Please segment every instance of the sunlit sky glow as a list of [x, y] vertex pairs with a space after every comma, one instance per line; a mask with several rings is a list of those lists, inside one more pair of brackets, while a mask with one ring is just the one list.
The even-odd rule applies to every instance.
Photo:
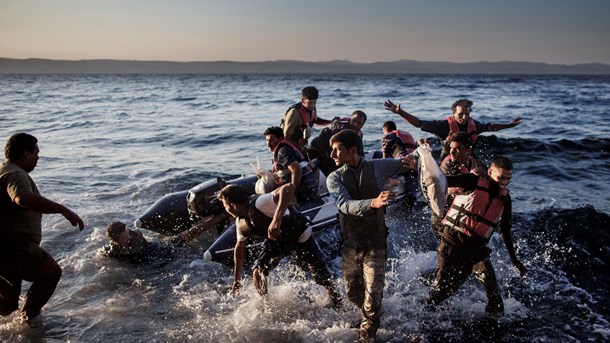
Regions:
[[460, 1], [408, 0], [252, 0], [248, 1], [224, 0], [103, 0], [0, 0], [0, 57], [65, 59], [72, 60], [105, 58], [131, 60], [212, 61], [218, 60], [251, 61], [283, 60], [326, 61], [339, 59], [357, 62], [391, 61], [405, 59], [428, 61], [473, 62], [480, 61], [524, 61], [568, 64], [598, 62], [610, 64], [610, 0], [464, 0]]

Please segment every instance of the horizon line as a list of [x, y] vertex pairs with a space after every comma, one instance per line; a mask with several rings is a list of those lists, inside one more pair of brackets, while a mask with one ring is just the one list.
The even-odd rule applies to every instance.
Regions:
[[128, 59], [106, 58], [72, 59], [60, 59], [40, 57], [17, 58], [0, 56], [0, 59], [15, 60], [46, 60], [51, 61], [74, 62], [105, 61], [130, 62], [151, 62], [182, 63], [263, 63], [286, 62], [313, 63], [333, 63], [340, 62], [353, 64], [368, 65], [379, 63], [413, 62], [428, 63], [440, 63], [463, 64], [488, 63], [519, 63], [542, 64], [558, 66], [565, 66], [588, 65], [594, 64], [610, 66], [610, 63], [596, 62], [586, 62], [567, 64], [569, 63], [556, 63], [535, 61], [517, 60], [499, 60], [497, 61], [483, 60], [463, 62], [428, 60], [401, 59], [395, 60], [382, 60], [371, 62], [356, 62], [345, 59], [340, 59], [313, 61], [288, 59], [248, 61], [228, 60], [230, 59], [218, 60], [193, 60], [187, 61], [152, 59]]

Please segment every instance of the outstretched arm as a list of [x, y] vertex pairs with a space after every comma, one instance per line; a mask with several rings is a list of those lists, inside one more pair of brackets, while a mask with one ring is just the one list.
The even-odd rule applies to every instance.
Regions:
[[326, 126], [331, 124], [332, 122], [331, 120], [327, 120], [319, 117], [316, 117], [316, 119], [315, 124], [319, 126]]
[[416, 117], [408, 113], [400, 108], [400, 104], [396, 105], [389, 100], [385, 100], [384, 105], [385, 109], [394, 113], [398, 114], [402, 117], [408, 122], [412, 125], [416, 127], [421, 127], [421, 121]]
[[227, 219], [228, 219], [228, 215], [226, 212], [222, 212], [222, 213], [218, 215], [212, 216], [203, 221], [180, 233], [173, 237], [172, 241], [179, 243], [185, 244], [192, 240], [199, 235], [204, 232], [214, 227], [218, 224]]
[[507, 124], [489, 124], [488, 129], [488, 131], [499, 131], [505, 129], [514, 127], [521, 123], [524, 120], [520, 117], [517, 117], [511, 122]]
[[77, 214], [66, 207], [60, 204], [48, 199], [41, 195], [30, 192], [22, 192], [14, 198], [14, 203], [20, 206], [39, 213], [60, 213], [70, 222], [72, 226], [76, 226], [82, 231], [84, 227], [84, 224], [81, 218]]

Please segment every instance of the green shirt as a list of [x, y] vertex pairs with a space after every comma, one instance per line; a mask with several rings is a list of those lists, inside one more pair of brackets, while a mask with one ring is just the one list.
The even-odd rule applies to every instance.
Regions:
[[40, 245], [41, 237], [41, 220], [42, 214], [22, 207], [14, 203], [14, 199], [22, 193], [27, 192], [40, 194], [34, 182], [27, 172], [12, 162], [4, 161], [0, 166], [0, 242], [4, 243], [8, 243], [19, 240], [28, 240]]

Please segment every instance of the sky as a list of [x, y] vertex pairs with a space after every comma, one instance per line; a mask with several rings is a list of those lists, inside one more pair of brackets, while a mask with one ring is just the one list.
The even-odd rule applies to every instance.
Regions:
[[72, 60], [103, 59], [193, 61], [258, 61], [291, 60], [316, 61], [347, 60], [354, 62], [370, 62], [403, 60], [465, 62], [490, 61], [523, 61], [559, 64], [610, 63], [610, 0], [368, 0], [102, 0], [0, 0], [0, 58], [42, 58]]

